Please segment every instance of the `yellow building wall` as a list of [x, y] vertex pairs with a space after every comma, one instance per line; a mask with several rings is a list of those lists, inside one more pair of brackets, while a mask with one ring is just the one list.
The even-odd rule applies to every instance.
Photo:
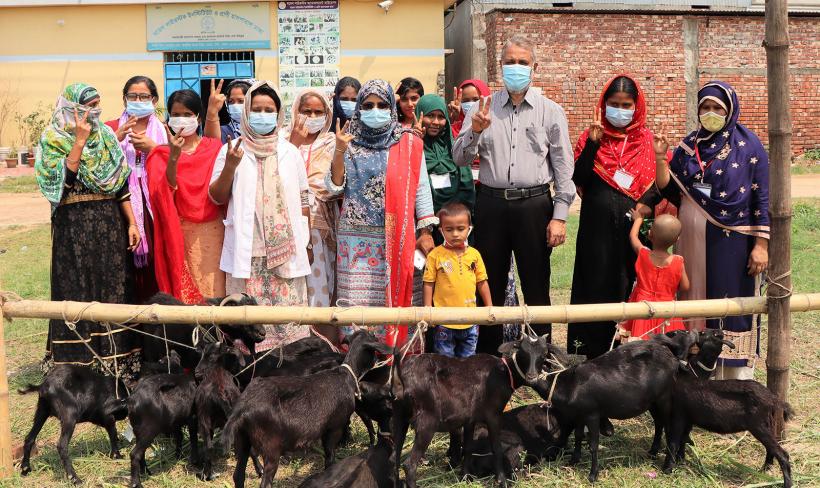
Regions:
[[[146, 51], [146, 7], [142, 5], [93, 6], [0, 8], [0, 99], [5, 91], [19, 97], [17, 111], [28, 114], [39, 104], [50, 107], [66, 84], [82, 81], [92, 84], [101, 92], [104, 121], [117, 116], [122, 112], [121, 92], [124, 81], [136, 74], [149, 76], [157, 83], [161, 98], [165, 100], [162, 53]], [[435, 89], [438, 73], [444, 69], [443, 5], [441, 0], [405, 0], [396, 2], [387, 14], [372, 1], [342, 0], [340, 6], [341, 76], [353, 76], [363, 81], [375, 78], [383, 78], [394, 84], [407, 75], [417, 77], [431, 92]], [[276, 2], [269, 2], [271, 14], [271, 51], [256, 51], [255, 64], [257, 78], [278, 80], [277, 36]], [[1, 146], [17, 143], [18, 134], [10, 120], [0, 141]]]

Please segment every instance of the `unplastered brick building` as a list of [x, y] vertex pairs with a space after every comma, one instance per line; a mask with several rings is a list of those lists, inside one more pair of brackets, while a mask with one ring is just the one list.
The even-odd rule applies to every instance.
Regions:
[[[524, 35], [536, 45], [537, 68], [533, 82], [544, 94], [562, 105], [568, 114], [571, 135], [575, 140], [589, 124], [603, 85], [614, 74], [629, 73], [638, 79], [647, 94], [650, 127], [657, 130], [666, 125], [670, 136], [677, 139], [696, 126], [697, 89], [709, 80], [720, 79], [733, 84], [741, 99], [741, 122], [753, 130], [767, 143], [766, 53], [763, 46], [764, 28], [763, 0], [708, 0], [668, 1], [657, 4], [639, 0], [575, 3], [509, 1], [497, 2], [475, 0], [459, 2], [445, 20], [445, 46], [450, 53], [446, 61], [446, 83], [449, 88], [468, 78], [487, 80], [493, 89], [501, 87], [500, 52], [505, 40], [515, 34]], [[790, 2], [790, 48], [793, 148], [795, 155], [820, 146], [820, 0]], [[452, 88], [444, 91], [452, 97]]]

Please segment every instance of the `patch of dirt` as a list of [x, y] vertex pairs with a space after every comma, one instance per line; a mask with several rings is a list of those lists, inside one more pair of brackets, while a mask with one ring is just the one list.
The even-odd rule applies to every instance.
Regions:
[[39, 193], [0, 193], [0, 228], [16, 225], [22, 225], [24, 226], [50, 223], [50, 203]]

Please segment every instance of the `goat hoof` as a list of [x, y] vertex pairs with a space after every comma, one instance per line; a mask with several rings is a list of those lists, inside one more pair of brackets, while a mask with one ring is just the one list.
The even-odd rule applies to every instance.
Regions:
[[21, 466], [21, 476], [26, 476], [31, 473], [31, 469], [30, 465], [26, 464], [26, 465]]
[[568, 462], [568, 465], [572, 466], [577, 465], [580, 461], [580, 456], [577, 456], [573, 455]]
[[609, 437], [614, 435], [614, 427], [610, 420], [606, 418], [602, 418], [600, 422], [600, 433], [602, 436]]
[[123, 459], [123, 456], [119, 451], [115, 451], [110, 453], [110, 458], [113, 459]]
[[597, 479], [597, 473], [591, 472], [590, 472], [588, 476], [588, 481], [591, 483], [595, 483]]
[[673, 470], [673, 467], [670, 465], [665, 465], [664, 467], [663, 465], [662, 472], [665, 474], [671, 474]]
[[73, 485], [78, 486], [83, 484], [83, 482], [79, 477], [75, 475], [71, 475], [70, 477], [69, 475], [69, 480]]
[[201, 480], [202, 481], [212, 481], [217, 477], [211, 472], [202, 472], [197, 474], [197, 478]]

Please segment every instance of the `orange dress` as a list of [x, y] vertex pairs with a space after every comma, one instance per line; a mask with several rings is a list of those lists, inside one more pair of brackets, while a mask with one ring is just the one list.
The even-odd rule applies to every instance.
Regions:
[[[673, 255], [672, 262], [666, 266], [655, 266], [650, 257], [650, 249], [643, 247], [639, 252], [635, 265], [636, 275], [636, 284], [629, 298], [629, 302], [655, 301], [674, 301], [683, 272], [684, 266], [683, 256]], [[665, 326], [661, 325], [668, 319], [635, 319], [627, 321], [623, 324], [623, 328], [630, 332], [631, 339], [649, 339], [652, 335], [677, 330], [685, 330], [683, 322], [680, 318], [673, 318]]]

